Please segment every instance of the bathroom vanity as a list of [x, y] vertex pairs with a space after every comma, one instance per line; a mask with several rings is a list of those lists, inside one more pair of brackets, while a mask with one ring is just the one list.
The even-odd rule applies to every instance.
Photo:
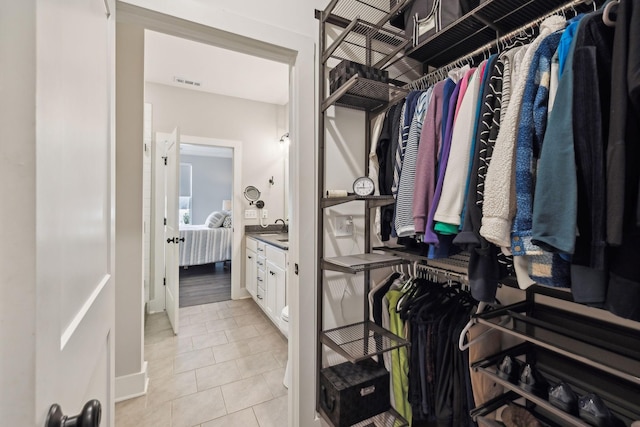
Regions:
[[245, 239], [246, 246], [245, 261], [245, 278], [247, 291], [275, 325], [280, 329], [280, 318], [282, 310], [286, 305], [287, 293], [287, 282], [286, 278], [287, 266], [288, 234], [284, 233], [256, 233], [247, 235]]

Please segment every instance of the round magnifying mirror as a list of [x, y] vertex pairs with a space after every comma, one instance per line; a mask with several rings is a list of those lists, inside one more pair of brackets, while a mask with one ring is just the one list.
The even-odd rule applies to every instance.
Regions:
[[261, 194], [259, 190], [254, 186], [247, 186], [244, 191], [244, 196], [247, 200], [251, 202], [255, 202], [259, 199]]

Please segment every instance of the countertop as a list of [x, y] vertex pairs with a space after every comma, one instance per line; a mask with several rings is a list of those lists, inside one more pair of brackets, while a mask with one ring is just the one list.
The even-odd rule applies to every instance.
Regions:
[[275, 233], [273, 232], [253, 232], [249, 233], [245, 233], [245, 237], [251, 237], [255, 239], [274, 246], [284, 250], [288, 250], [288, 233], [280, 232]]

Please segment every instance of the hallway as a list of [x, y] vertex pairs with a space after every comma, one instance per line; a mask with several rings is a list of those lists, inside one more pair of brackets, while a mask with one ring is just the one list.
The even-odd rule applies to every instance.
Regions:
[[147, 395], [116, 404], [116, 427], [275, 427], [287, 424], [287, 390], [282, 384], [287, 358], [287, 341], [251, 299], [244, 299], [180, 308], [180, 336], [174, 336], [165, 313], [149, 314], [145, 328], [145, 358], [148, 362], [149, 384]]

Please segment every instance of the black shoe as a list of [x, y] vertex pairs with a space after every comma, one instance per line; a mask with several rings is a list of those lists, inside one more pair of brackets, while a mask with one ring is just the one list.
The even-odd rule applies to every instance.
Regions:
[[521, 373], [519, 379], [519, 386], [526, 391], [542, 398], [546, 399], [549, 385], [545, 378], [530, 364], [526, 364]]
[[579, 417], [590, 424], [597, 427], [613, 427], [624, 426], [624, 423], [618, 418], [613, 415], [599, 396], [594, 393], [589, 393], [578, 400]]
[[521, 367], [520, 362], [508, 355], [506, 355], [500, 363], [496, 373], [499, 377], [512, 383], [517, 383], [518, 378]]
[[554, 406], [572, 415], [577, 415], [578, 411], [578, 397], [568, 384], [561, 382], [555, 386], [551, 386], [548, 391], [549, 397], [549, 402]]

